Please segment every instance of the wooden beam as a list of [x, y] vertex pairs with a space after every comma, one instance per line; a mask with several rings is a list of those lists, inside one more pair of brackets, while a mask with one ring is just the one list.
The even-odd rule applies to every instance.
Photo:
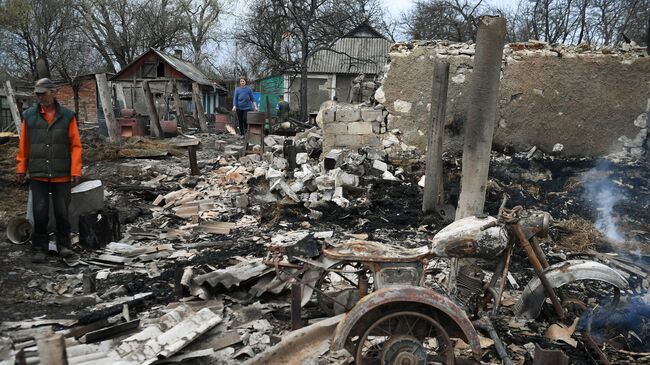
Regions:
[[117, 142], [120, 138], [120, 132], [114, 115], [111, 95], [111, 91], [108, 85], [106, 74], [100, 73], [95, 75], [96, 78], [98, 91], [102, 108], [105, 118], [108, 131], [109, 137], [112, 142]]
[[17, 134], [20, 135], [21, 133], [22, 119], [20, 115], [16, 101], [15, 96], [13, 89], [9, 80], [7, 80], [5, 88], [8, 102], [13, 120], [16, 128]]
[[142, 84], [143, 89], [148, 112], [150, 119], [150, 127], [151, 135], [156, 138], [163, 138], [162, 128], [161, 128], [154, 99], [148, 81], [143, 81]]
[[175, 79], [173, 80], [172, 81], [172, 91], [176, 108], [176, 115], [178, 123], [181, 127], [181, 131], [186, 131], [185, 117], [184, 112], [180, 98], [179, 94], [178, 89], [177, 81]]
[[[442, 160], [444, 129], [446, 110], [449, 70], [449, 63], [445, 61], [440, 61], [436, 63], [432, 94], [432, 106], [430, 114], [430, 121], [428, 133], [428, 142], [426, 158], [425, 183], [422, 209], [424, 213], [430, 213], [434, 211], [436, 207], [441, 205], [444, 199], [443, 182], [443, 167]], [[433, 104], [437, 102], [437, 107], [434, 115]]]
[[116, 94], [116, 98], [118, 102], [120, 105], [120, 109], [124, 109], [128, 107], [127, 106], [125, 96], [124, 89], [122, 84], [118, 82], [114, 83]]
[[193, 95], [194, 107], [196, 111], [198, 120], [199, 120], [200, 129], [203, 133], [208, 131], [207, 118], [204, 111], [202, 101], [201, 92], [198, 83], [192, 83]]

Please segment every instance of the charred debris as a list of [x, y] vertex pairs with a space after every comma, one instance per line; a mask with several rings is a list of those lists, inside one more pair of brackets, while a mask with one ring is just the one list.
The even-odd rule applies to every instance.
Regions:
[[[440, 156], [437, 201], [432, 213], [422, 213], [430, 161], [404, 140], [404, 131], [388, 128], [388, 115], [381, 104], [367, 102], [360, 104], [327, 104], [321, 109], [322, 127], [291, 121], [282, 133], [263, 135], [263, 122], [255, 125], [247, 138], [237, 137], [231, 127], [215, 134], [203, 119], [200, 129], [181, 127], [186, 132], [168, 139], [101, 137], [91, 127], [81, 131], [85, 154], [84, 183], [74, 189], [72, 205], [78, 227], [73, 257], [50, 256], [45, 263], [34, 264], [22, 221], [28, 196], [26, 187], [12, 182], [17, 138], [0, 136], [0, 223], [7, 236], [0, 245], [0, 288], [0, 364], [429, 364], [638, 364], [650, 362], [650, 296], [649, 165], [647, 155], [647, 112], [633, 121], [639, 132], [634, 139], [622, 139], [623, 150], [599, 159], [563, 156], [560, 143], [547, 151], [534, 147], [524, 152], [478, 140], [469, 146], [474, 157], [470, 162], [459, 152], [444, 152]], [[461, 166], [479, 162], [485, 175], [483, 212], [466, 216], [457, 212], [467, 200], [460, 182], [473, 178]], [[482, 18], [481, 27], [491, 28], [478, 36], [475, 64], [480, 62], [500, 20]], [[474, 78], [499, 80], [501, 54], [491, 55], [492, 73], [476, 70]], [[444, 87], [436, 89], [438, 104], [430, 109], [444, 116]], [[487, 116], [473, 111], [479, 130]], [[480, 104], [489, 109], [491, 101], [480, 99]], [[340, 136], [334, 146], [328, 136]]]

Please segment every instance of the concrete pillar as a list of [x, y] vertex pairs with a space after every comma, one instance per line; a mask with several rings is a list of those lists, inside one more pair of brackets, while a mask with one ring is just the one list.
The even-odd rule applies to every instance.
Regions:
[[[443, 170], [442, 157], [444, 130], [448, 84], [449, 70], [449, 63], [445, 61], [436, 62], [432, 93], [430, 117], [430, 121], [428, 132], [428, 142], [426, 158], [425, 182], [422, 209], [424, 213], [429, 213], [434, 211], [436, 206], [440, 206], [443, 202]], [[435, 102], [437, 106], [436, 109], [433, 108]]]
[[456, 220], [483, 212], [491, 151], [496, 115], [502, 57], [506, 31], [506, 18], [486, 16], [480, 18], [477, 34], [476, 51], [474, 61], [474, 67], [467, 120], [465, 127], [462, 167], [461, 190], [458, 207], [456, 213]]

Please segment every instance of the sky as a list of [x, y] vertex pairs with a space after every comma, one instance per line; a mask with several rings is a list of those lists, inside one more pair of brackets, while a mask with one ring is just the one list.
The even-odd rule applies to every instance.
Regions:
[[[413, 0], [383, 0], [384, 6], [390, 13], [394, 17], [398, 17], [400, 13], [408, 9], [412, 6], [415, 1]], [[517, 5], [517, 0], [484, 0], [484, 3], [494, 6], [503, 7], [511, 7]]]

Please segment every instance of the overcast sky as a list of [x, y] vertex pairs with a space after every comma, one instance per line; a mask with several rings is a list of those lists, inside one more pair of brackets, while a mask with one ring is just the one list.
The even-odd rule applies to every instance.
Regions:
[[[383, 3], [387, 10], [395, 17], [399, 16], [399, 14], [405, 10], [409, 9], [415, 1], [413, 0], [383, 0]], [[502, 7], [512, 7], [517, 4], [517, 0], [485, 0], [483, 2], [493, 6]]]

